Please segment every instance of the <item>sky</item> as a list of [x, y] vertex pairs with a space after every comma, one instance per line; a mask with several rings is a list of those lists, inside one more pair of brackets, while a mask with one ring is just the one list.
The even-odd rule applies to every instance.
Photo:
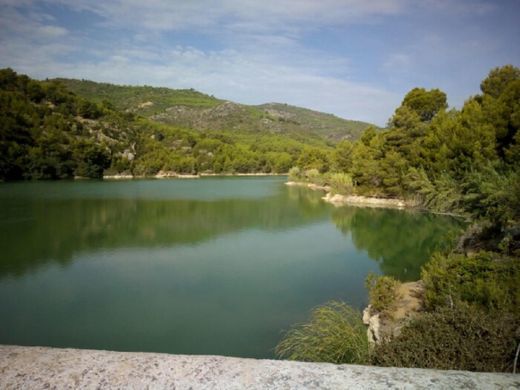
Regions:
[[278, 102], [307, 107], [346, 118], [366, 121], [384, 126], [407, 92], [414, 87], [439, 88], [447, 93], [450, 106], [459, 108], [469, 96], [479, 93], [479, 85], [492, 68], [508, 64], [520, 66], [520, 0], [178, 0], [0, 0], [0, 65], [35, 78], [69, 77], [121, 84], [162, 86], [174, 88], [192, 88], [220, 98], [246, 104]]

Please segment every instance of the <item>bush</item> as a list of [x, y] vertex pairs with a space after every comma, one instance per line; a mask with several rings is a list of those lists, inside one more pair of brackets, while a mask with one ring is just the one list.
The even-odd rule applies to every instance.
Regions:
[[292, 167], [289, 171], [289, 180], [296, 181], [301, 180], [301, 172], [299, 168], [297, 167]]
[[341, 302], [332, 301], [324, 305], [318, 307], [312, 311], [311, 318], [308, 323], [296, 326], [287, 332], [284, 338], [277, 346], [275, 352], [278, 357], [302, 361], [341, 363], [353, 363], [362, 364], [368, 362], [369, 352], [369, 346], [365, 327], [358, 311]]
[[398, 297], [398, 292], [399, 282], [395, 279], [389, 276], [378, 276], [373, 274], [369, 274], [366, 279], [365, 285], [369, 291], [369, 302], [372, 308], [373, 309], [379, 312], [387, 312], [392, 310]]
[[352, 178], [349, 174], [341, 173], [334, 173], [329, 176], [328, 181], [330, 185], [333, 192], [346, 195], [353, 193], [353, 183]]
[[479, 306], [487, 310], [495, 309], [513, 311], [518, 309], [520, 302], [520, 290], [517, 285], [520, 278], [520, 260], [503, 256], [488, 252], [480, 252], [474, 256], [467, 256], [459, 254], [452, 254], [446, 257], [436, 253], [429, 262], [423, 267], [422, 276], [425, 286], [425, 304], [428, 309], [434, 309], [440, 306], [450, 306], [462, 301]]
[[444, 307], [430, 313], [425, 313], [417, 317], [402, 329], [400, 335], [383, 343], [376, 345], [371, 356], [371, 364], [383, 366], [427, 368], [458, 370], [483, 371], [512, 371], [516, 347], [520, 339], [519, 335], [515, 333], [519, 325], [519, 318], [512, 313], [502, 312], [489, 313], [481, 309], [462, 304], [452, 308]]
[[304, 175], [306, 179], [307, 180], [314, 183], [320, 176], [320, 172], [316, 169], [309, 169], [304, 172]]

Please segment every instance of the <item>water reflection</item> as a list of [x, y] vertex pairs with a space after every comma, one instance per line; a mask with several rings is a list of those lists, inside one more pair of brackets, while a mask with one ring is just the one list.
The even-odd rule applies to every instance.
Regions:
[[310, 309], [331, 299], [341, 299], [358, 308], [366, 305], [367, 295], [363, 282], [368, 272], [385, 273], [404, 279], [413, 279], [433, 248], [444, 242], [445, 233], [457, 229], [458, 224], [451, 218], [391, 210], [332, 207], [321, 200], [321, 193], [283, 185], [283, 178], [217, 179], [194, 181], [138, 181], [114, 183], [28, 183], [0, 185], [0, 343], [178, 353], [222, 354], [247, 357], [270, 358], [283, 330], [306, 319]]
[[[132, 197], [121, 189], [134, 183], [92, 183], [83, 193], [91, 196], [81, 197], [82, 193], [68, 183], [60, 193], [60, 183], [52, 183], [57, 191], [49, 191], [49, 182], [40, 186], [48, 191], [34, 191], [39, 186], [16, 187], [16, 197], [3, 194], [0, 210], [0, 275], [22, 275], [26, 270], [51, 261], [67, 264], [78, 253], [109, 249], [170, 247], [180, 244], [195, 244], [226, 234], [251, 229], [281, 231], [328, 219], [332, 212], [332, 220], [340, 231], [351, 236], [356, 249], [366, 251], [369, 257], [379, 263], [382, 273], [406, 280], [418, 279], [421, 265], [429, 258], [432, 251], [450, 242], [450, 238], [460, 231], [460, 224], [452, 218], [422, 213], [393, 210], [347, 207], [334, 209], [320, 200], [321, 194], [304, 188], [283, 186], [281, 180], [221, 181], [216, 180], [189, 184], [183, 191], [190, 191], [198, 185], [198, 200], [177, 199], [163, 199], [165, 187], [173, 198], [178, 194], [161, 184], [154, 192], [148, 189], [145, 198], [141, 189]], [[119, 198], [109, 198], [115, 187]], [[233, 197], [242, 190], [241, 197]], [[225, 187], [227, 197], [222, 196]], [[182, 188], [186, 185], [173, 183]], [[249, 191], [244, 193], [243, 186]], [[255, 187], [257, 196], [253, 196]]]
[[355, 246], [360, 250], [366, 250], [370, 258], [377, 261], [383, 274], [392, 276], [404, 281], [418, 280], [421, 267], [434, 251], [444, 249], [450, 246], [461, 230], [462, 223], [453, 218], [414, 211], [372, 208], [342, 207], [333, 211], [332, 218], [337, 227], [346, 235], [350, 235]]
[[67, 264], [76, 253], [119, 248], [143, 248], [166, 247], [182, 244], [195, 244], [222, 235], [247, 229], [284, 230], [328, 218], [329, 212], [320, 200], [319, 194], [300, 188], [288, 188], [276, 186], [277, 190], [274, 195], [256, 198], [234, 198], [210, 200], [185, 200], [142, 199], [78, 198], [64, 199], [49, 197], [42, 199], [35, 194], [31, 197], [2, 199], [0, 211], [0, 247], [1, 251], [0, 276], [5, 274], [20, 275], [32, 267], [51, 261]]

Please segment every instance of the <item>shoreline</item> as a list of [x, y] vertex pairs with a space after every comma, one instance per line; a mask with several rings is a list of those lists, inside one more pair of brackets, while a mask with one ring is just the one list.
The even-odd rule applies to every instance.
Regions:
[[414, 205], [402, 199], [381, 198], [353, 195], [332, 194], [330, 186], [322, 186], [312, 183], [289, 181], [285, 183], [288, 186], [297, 186], [306, 187], [312, 190], [324, 191], [326, 194], [321, 198], [326, 202], [338, 207], [346, 205], [362, 207], [385, 208], [394, 208], [398, 209], [413, 208]]
[[[287, 173], [211, 173], [189, 174], [178, 174], [174, 172], [163, 171], [159, 171], [156, 175], [139, 175], [123, 174], [107, 175], [103, 175], [103, 180], [121, 180], [144, 179], [198, 179], [204, 177], [255, 177], [278, 176], [287, 176]], [[76, 180], [80, 179], [79, 177], [75, 177]]]

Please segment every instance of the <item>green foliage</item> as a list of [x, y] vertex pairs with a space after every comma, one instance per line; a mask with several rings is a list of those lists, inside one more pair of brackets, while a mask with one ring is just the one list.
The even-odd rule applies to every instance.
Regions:
[[[193, 106], [206, 108], [218, 105], [221, 101], [215, 98], [196, 91], [192, 89], [187, 89], [175, 90], [167, 88], [156, 88], [149, 86], [122, 86], [105, 83], [99, 83], [87, 80], [61, 79], [56, 79], [76, 94], [92, 102], [101, 103], [104, 101], [108, 102], [119, 110], [134, 110], [141, 114], [151, 114], [175, 105]], [[149, 102], [153, 104], [146, 104]]]
[[488, 310], [515, 311], [520, 304], [520, 290], [517, 285], [520, 278], [520, 263], [517, 259], [486, 252], [480, 252], [473, 256], [467, 256], [460, 254], [453, 254], [446, 256], [436, 254], [423, 268], [422, 276], [425, 286], [425, 303], [428, 308], [433, 309], [440, 306], [449, 306], [462, 302], [473, 304]]
[[352, 161], [353, 143], [348, 140], [343, 140], [337, 145], [332, 157], [333, 161], [333, 169], [338, 172], [349, 172], [352, 167]]
[[291, 167], [288, 174], [289, 176], [289, 180], [293, 181], [297, 181], [302, 179], [301, 174], [302, 176], [301, 170], [297, 167]]
[[327, 181], [331, 188], [332, 192], [347, 195], [352, 194], [353, 190], [353, 183], [352, 178], [349, 174], [341, 173], [333, 173], [327, 176]]
[[[347, 120], [331, 115], [285, 104], [270, 103], [258, 106], [247, 106], [217, 99], [191, 89], [183, 90], [145, 86], [121, 86], [84, 80], [59, 79], [67, 88], [83, 98], [100, 104], [106, 100], [116, 109], [141, 115], [154, 121], [179, 127], [202, 131], [224, 131], [233, 133], [270, 134], [281, 134], [296, 141], [322, 147], [330, 143], [335, 143], [344, 138], [357, 139], [359, 135], [370, 124], [362, 122]], [[288, 171], [289, 165], [284, 172]]]
[[446, 94], [438, 89], [433, 89], [428, 91], [423, 88], [414, 88], [406, 95], [401, 105], [409, 108], [418, 115], [421, 121], [430, 121], [439, 111], [447, 108], [447, 99]]
[[464, 201], [466, 208], [472, 210], [474, 216], [478, 218], [484, 218], [490, 220], [498, 229], [506, 227], [511, 220], [520, 220], [520, 192], [519, 187], [520, 175], [520, 171], [514, 171], [506, 170], [503, 172], [498, 172], [493, 166], [487, 166], [479, 171], [473, 171], [469, 173], [464, 183]]
[[461, 304], [453, 307], [442, 307], [430, 313], [425, 313], [417, 317], [401, 329], [400, 335], [389, 341], [376, 345], [371, 356], [371, 364], [383, 366], [424, 368], [454, 370], [512, 372], [515, 350], [520, 340], [517, 330], [519, 323], [518, 315], [506, 312], [499, 312], [489, 313], [480, 309]]
[[[408, 93], [390, 121], [389, 129], [379, 132], [369, 127], [355, 143], [340, 143], [332, 154], [329, 165], [335, 170], [351, 175], [353, 184], [351, 191], [358, 194], [385, 197], [405, 197], [430, 210], [461, 214], [476, 220], [481, 229], [470, 228], [461, 241], [464, 250], [476, 250], [471, 256], [455, 253], [445, 255], [435, 254], [421, 271], [425, 287], [425, 313], [420, 313], [407, 325], [403, 327], [399, 336], [378, 346], [371, 357], [371, 363], [381, 365], [488, 371], [511, 371], [515, 350], [520, 340], [517, 331], [520, 325], [518, 310], [520, 302], [520, 262], [516, 256], [520, 255], [520, 84], [520, 70], [512, 65], [492, 70], [481, 86], [483, 93], [467, 100], [461, 110], [446, 111], [446, 96], [442, 91], [416, 88]], [[389, 314], [397, 297], [398, 283], [392, 278], [370, 276], [367, 280], [370, 302], [375, 311]], [[298, 161], [318, 170], [311, 181], [330, 184], [346, 179], [324, 171], [306, 152]], [[320, 359], [312, 355], [304, 355], [309, 350], [322, 350], [320, 342], [314, 341], [313, 348], [297, 349], [297, 341], [309, 346], [303, 330], [292, 334], [291, 348], [307, 359]], [[344, 232], [353, 232], [357, 217], [344, 208], [334, 214], [335, 221]], [[367, 236], [351, 234], [359, 247], [378, 248], [374, 243], [361, 243]], [[390, 230], [406, 235], [401, 226]], [[371, 229], [380, 228], [377, 221], [372, 220]]]
[[88, 141], [81, 141], [75, 148], [73, 156], [77, 164], [76, 168], [74, 172], [75, 176], [94, 178], [102, 178], [104, 170], [109, 167], [111, 162], [109, 153], [105, 147]]
[[297, 161], [297, 166], [305, 170], [315, 169], [321, 173], [328, 171], [330, 165], [328, 153], [320, 149], [316, 148], [304, 148], [299, 157]]
[[376, 133], [375, 128], [369, 128], [363, 134], [360, 140], [354, 144], [352, 155], [352, 167], [351, 172], [354, 183], [360, 194], [375, 195], [382, 195], [381, 183], [383, 179], [379, 164], [383, 156], [382, 146], [383, 144], [383, 133]]
[[515, 81], [520, 79], [520, 69], [511, 65], [506, 65], [504, 66], [495, 68], [491, 70], [487, 78], [483, 80], [480, 86], [483, 93], [491, 96], [497, 98], [507, 89], [511, 82]]
[[[83, 123], [102, 116], [118, 118], [118, 114], [113, 112], [104, 112], [95, 104], [79, 98], [69, 92], [57, 82], [42, 82], [31, 80], [26, 76], [17, 74], [10, 69], [2, 69], [0, 73], [0, 99], [3, 108], [0, 114], [0, 180], [27, 179], [61, 179], [79, 175], [87, 177], [101, 177], [104, 169], [111, 164], [111, 152], [92, 139], [92, 133], [101, 137], [108, 137], [102, 132], [106, 129], [90, 127], [88, 131]], [[110, 138], [115, 148], [119, 141], [116, 136]]]
[[515, 191], [520, 159], [520, 69], [508, 65], [493, 70], [482, 84], [483, 95], [470, 98], [460, 111], [454, 110], [446, 112], [446, 94], [436, 89], [428, 91], [421, 88], [415, 88], [408, 93], [390, 121], [390, 128], [382, 133], [370, 128], [365, 131], [360, 139], [351, 146], [347, 144], [337, 148], [333, 155], [333, 166], [338, 170], [345, 170], [352, 175], [355, 193], [364, 195], [412, 199], [424, 207], [434, 211], [473, 215], [478, 218], [489, 218], [503, 227], [511, 226], [511, 221], [518, 218], [517, 208], [509, 205], [518, 205], [518, 196]]
[[306, 181], [317, 184], [318, 180], [321, 176], [319, 171], [317, 169], [311, 168], [313, 169], [308, 169], [304, 171], [304, 175], [303, 175]]
[[277, 346], [275, 352], [278, 357], [293, 360], [320, 362], [365, 364], [368, 360], [369, 352], [368, 341], [366, 335], [366, 329], [361, 320], [360, 313], [356, 310], [341, 302], [333, 301], [312, 310], [310, 322], [296, 326], [287, 332], [282, 340]]
[[[105, 84], [67, 80], [39, 82], [17, 74], [10, 69], [0, 70], [0, 102], [3, 108], [0, 114], [0, 180], [25, 179], [58, 179], [76, 176], [101, 177], [105, 168], [112, 174], [120, 173], [140, 175], [156, 175], [160, 170], [181, 173], [285, 173], [300, 160], [304, 169], [318, 168], [323, 171], [328, 169], [331, 147], [318, 137], [307, 138], [293, 134], [274, 134], [270, 132], [253, 132], [242, 130], [203, 131], [178, 127], [135, 116], [135, 112], [155, 118], [152, 111], [178, 105], [200, 109], [221, 106], [222, 101], [191, 90], [173, 90], [148, 87], [121, 87]], [[113, 108], [122, 109], [128, 105], [137, 105], [138, 109], [122, 113]], [[250, 115], [264, 114], [258, 108], [244, 109]], [[83, 95], [79, 97], [65, 89], [64, 84]], [[235, 110], [235, 104], [225, 104], [225, 109]]]
[[369, 303], [373, 309], [381, 313], [388, 313], [393, 309], [398, 297], [399, 282], [395, 279], [389, 276], [378, 276], [374, 274], [369, 274], [366, 279], [365, 284], [369, 292]]

